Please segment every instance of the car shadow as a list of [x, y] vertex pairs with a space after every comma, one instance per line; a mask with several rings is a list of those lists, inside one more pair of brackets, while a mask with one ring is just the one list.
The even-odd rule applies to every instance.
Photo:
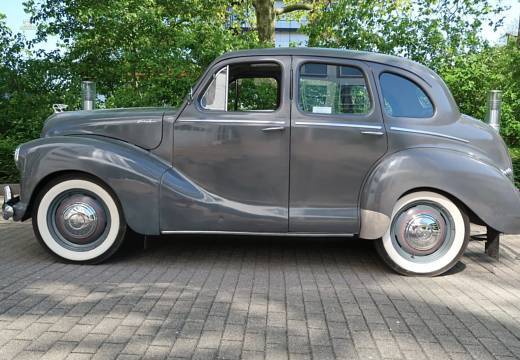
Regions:
[[[261, 236], [227, 235], [167, 235], [146, 237], [132, 233], [115, 256], [107, 262], [112, 263], [129, 263], [135, 261], [145, 264], [156, 262], [158, 258], [171, 258], [172, 261], [183, 254], [187, 255], [211, 253], [216, 254], [225, 254], [231, 252], [245, 256], [245, 254], [263, 254], [273, 258], [294, 257], [305, 257], [307, 262], [323, 264], [324, 259], [334, 259], [334, 263], [339, 261], [348, 266], [363, 263], [372, 266], [376, 271], [395, 274], [379, 257], [375, 249], [373, 241], [352, 237]], [[457, 274], [465, 270], [467, 265], [460, 260], [453, 268], [439, 276], [448, 276]]]

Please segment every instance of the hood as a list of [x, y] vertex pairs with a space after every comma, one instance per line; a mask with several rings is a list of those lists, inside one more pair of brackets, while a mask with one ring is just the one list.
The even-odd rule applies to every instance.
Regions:
[[103, 136], [121, 140], [135, 145], [148, 150], [158, 147], [162, 139], [162, 129], [163, 115], [166, 111], [171, 112], [170, 108], [129, 108], [127, 109], [117, 109], [86, 111], [74, 111], [57, 113], [49, 117], [46, 121], [43, 128], [41, 136], [46, 137], [70, 135], [92, 135]]
[[475, 156], [485, 162], [493, 164], [498, 167], [503, 171], [508, 169], [512, 169], [512, 162], [506, 145], [501, 136], [489, 125], [479, 120], [467, 115], [462, 114], [457, 125], [461, 127], [459, 130], [469, 142], [469, 145], [474, 152]]

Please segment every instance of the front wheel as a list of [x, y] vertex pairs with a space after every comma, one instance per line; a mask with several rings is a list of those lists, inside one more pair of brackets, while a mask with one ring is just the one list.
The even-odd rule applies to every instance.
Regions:
[[458, 261], [463, 254], [469, 242], [470, 230], [469, 220], [466, 214], [456, 204], [446, 197], [433, 192], [422, 191], [406, 195], [397, 201], [394, 207], [390, 226], [384, 237], [376, 242], [376, 248], [381, 257], [394, 270], [405, 275], [412, 275], [433, 276], [441, 274], [452, 268]]
[[39, 193], [36, 201], [32, 221], [35, 234], [44, 247], [59, 258], [78, 263], [98, 263], [105, 260], [116, 252], [123, 242], [126, 231], [126, 225], [119, 205], [116, 198], [106, 186], [95, 180], [86, 177], [72, 176], [58, 178], [45, 185]]

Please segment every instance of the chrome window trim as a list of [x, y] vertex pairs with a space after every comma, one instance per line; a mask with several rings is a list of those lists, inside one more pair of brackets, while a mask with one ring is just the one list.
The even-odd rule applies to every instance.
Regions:
[[286, 236], [309, 237], [350, 237], [355, 236], [355, 234], [345, 233], [306, 233], [294, 233], [286, 232], [288, 233], [266, 232], [248, 232], [226, 231], [199, 231], [183, 230], [177, 231], [161, 231], [161, 234], [165, 235], [180, 234], [198, 234], [221, 235], [242, 235], [265, 236]]
[[420, 130], [411, 129], [407, 128], [395, 127], [391, 126], [389, 130], [408, 133], [420, 134], [432, 136], [445, 138], [454, 140], [459, 141], [465, 143], [470, 143], [470, 141], [468, 140], [453, 136], [435, 132]]
[[339, 122], [323, 122], [301, 121], [297, 121], [296, 120], [295, 125], [314, 125], [321, 126], [342, 127], [356, 128], [369, 129], [373, 129], [382, 130], [383, 128], [382, 126], [378, 125], [372, 125], [354, 124]]
[[[228, 100], [228, 89], [229, 83], [228, 85], [229, 77], [229, 65], [226, 65], [217, 71], [212, 77], [212, 79], [207, 86], [202, 95], [203, 96], [200, 96], [198, 100], [198, 104], [203, 110], [208, 111], [220, 111], [227, 112]], [[225, 109], [224, 110], [214, 109], [209, 109], [203, 106], [202, 107], [201, 101], [207, 94], [210, 88], [214, 81], [216, 81], [216, 77], [224, 70], [226, 70], [226, 84], [224, 104]]]
[[287, 123], [283, 121], [256, 120], [242, 120], [224, 119], [220, 120], [220, 119], [215, 120], [199, 119], [180, 119], [178, 120], [179, 122], [188, 123], [194, 122], [201, 123], [228, 123], [247, 124], [251, 124], [272, 125], [270, 124], [277, 125], [283, 125]]

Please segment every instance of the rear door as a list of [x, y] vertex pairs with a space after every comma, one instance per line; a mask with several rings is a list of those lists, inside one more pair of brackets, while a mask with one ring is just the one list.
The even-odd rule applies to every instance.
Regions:
[[291, 112], [291, 152], [290, 173], [289, 232], [355, 234], [359, 232], [359, 195], [364, 179], [374, 164], [387, 151], [387, 139], [380, 108], [370, 68], [364, 63], [359, 61], [316, 57], [293, 57], [293, 85], [294, 93]]

